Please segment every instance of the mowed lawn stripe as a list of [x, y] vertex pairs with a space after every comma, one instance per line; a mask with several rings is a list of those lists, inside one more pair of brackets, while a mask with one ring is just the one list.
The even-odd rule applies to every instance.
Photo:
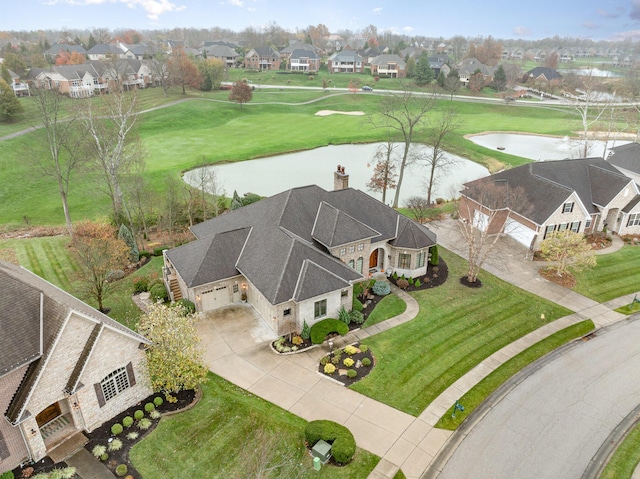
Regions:
[[636, 246], [626, 245], [615, 253], [597, 256], [597, 265], [593, 269], [579, 273], [576, 277], [577, 281], [575, 291], [599, 302], [605, 302], [624, 295], [636, 293], [640, 288], [640, 247]]
[[[70, 290], [71, 283], [59, 260], [61, 252], [58, 249], [55, 253], [50, 242], [42, 242], [42, 248], [48, 262], [51, 267], [52, 272], [55, 276], [57, 280], [56, 284], [67, 291]], [[65, 264], [69, 264], [71, 261], [68, 254], [64, 255]]]
[[[572, 312], [517, 288], [483, 271], [480, 276], [483, 284], [480, 288], [470, 289], [460, 284], [459, 280], [466, 272], [466, 261], [442, 248], [442, 256], [449, 268], [449, 279], [440, 287], [411, 293], [420, 305], [420, 312], [414, 320], [369, 338], [365, 342], [371, 347], [376, 359], [376, 366], [370, 375], [351, 387], [366, 395], [413, 415], [419, 415], [433, 399], [459, 378], [484, 359], [515, 340], [549, 322]], [[542, 313], [546, 316], [544, 322], [539, 318]]]

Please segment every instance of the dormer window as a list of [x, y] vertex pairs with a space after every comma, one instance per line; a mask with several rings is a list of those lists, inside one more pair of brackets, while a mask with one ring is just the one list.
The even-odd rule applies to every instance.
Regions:
[[573, 211], [574, 203], [572, 202], [568, 202], [563, 204], [563, 213], [570, 213]]

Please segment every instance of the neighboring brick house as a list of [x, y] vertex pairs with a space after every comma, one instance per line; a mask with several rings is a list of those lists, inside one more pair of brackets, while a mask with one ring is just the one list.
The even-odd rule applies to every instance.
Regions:
[[287, 60], [287, 70], [293, 71], [311, 73], [317, 73], [320, 68], [320, 57], [313, 50], [305, 49], [295, 49], [289, 56]]
[[[460, 208], [462, 219], [493, 232], [501, 231], [533, 250], [538, 250], [542, 241], [555, 232], [569, 230], [586, 234], [602, 230], [606, 225], [609, 231], [620, 234], [640, 234], [640, 190], [636, 183], [602, 158], [579, 159], [537, 162], [510, 169], [466, 184], [461, 193]], [[516, 187], [525, 195], [516, 204], [504, 204], [491, 209], [481, 203], [481, 192], [483, 184], [493, 184], [508, 188], [515, 193]]]
[[371, 74], [377, 76], [393, 78], [406, 78], [406, 62], [399, 56], [395, 54], [381, 54], [372, 59], [370, 63]]
[[244, 62], [244, 66], [246, 69], [259, 71], [268, 70], [279, 70], [280, 68], [281, 61], [279, 53], [271, 47], [255, 47], [248, 52], [245, 56]]
[[558, 83], [562, 79], [562, 75], [555, 70], [551, 68], [547, 67], [536, 67], [528, 71], [523, 75], [522, 80], [523, 83], [532, 82], [542, 82], [549, 83], [554, 82]]
[[14, 468], [23, 462], [40, 460], [58, 445], [84, 431], [89, 431], [152, 394], [143, 345], [150, 344], [146, 339], [25, 269], [5, 262], [0, 262], [0, 406], [3, 416], [0, 420], [0, 473]]
[[362, 73], [364, 70], [364, 62], [358, 53], [352, 50], [345, 49], [331, 55], [328, 60], [328, 71], [331, 73]]
[[460, 81], [463, 85], [468, 86], [471, 76], [475, 74], [476, 70], [482, 74], [484, 83], [487, 84], [493, 81], [494, 68], [484, 64], [475, 58], [468, 58], [461, 61], [457, 69]]
[[347, 187], [349, 177], [341, 170], [334, 172], [335, 190], [329, 192], [315, 185], [291, 189], [194, 226], [190, 229], [198, 240], [165, 252], [164, 279], [173, 299], [187, 298], [195, 303], [197, 311], [210, 311], [246, 299], [278, 335], [301, 330], [305, 320], [309, 326], [326, 317], [336, 317], [341, 306], [351, 309], [354, 283], [364, 280], [374, 271], [417, 277], [426, 274], [430, 248], [436, 244], [436, 235], [426, 227], [413, 221], [365, 193]]

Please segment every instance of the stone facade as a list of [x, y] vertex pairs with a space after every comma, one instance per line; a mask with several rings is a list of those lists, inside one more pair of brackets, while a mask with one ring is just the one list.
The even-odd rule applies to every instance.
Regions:
[[[0, 473], [6, 470], [10, 470], [29, 458], [29, 451], [26, 445], [20, 428], [14, 427], [4, 418], [0, 418]], [[15, 370], [0, 378], [0, 410], [6, 411], [12, 398], [27, 370], [27, 365]]]

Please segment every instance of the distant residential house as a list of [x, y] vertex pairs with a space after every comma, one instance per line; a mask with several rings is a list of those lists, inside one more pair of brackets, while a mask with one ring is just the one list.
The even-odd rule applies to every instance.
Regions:
[[23, 463], [40, 461], [53, 449], [70, 438], [78, 438], [82, 431], [91, 431], [118, 414], [140, 402], [152, 393], [144, 348], [150, 341], [23, 268], [0, 261], [0, 410], [3, 416], [0, 422], [0, 473], [10, 470]]
[[485, 84], [492, 81], [494, 70], [493, 68], [482, 63], [475, 58], [467, 58], [460, 62], [457, 70], [459, 75], [460, 81], [463, 85], [467, 86], [472, 75], [474, 75], [477, 70], [482, 74]]
[[21, 82], [20, 77], [16, 73], [9, 69], [9, 73], [11, 77], [11, 83], [10, 85], [16, 97], [30, 96], [29, 86], [26, 82]]
[[394, 78], [406, 78], [406, 62], [399, 56], [395, 54], [381, 54], [376, 57], [370, 62], [371, 74], [375, 76]]
[[66, 94], [73, 98], [85, 98], [93, 95], [95, 91], [102, 91], [106, 90], [108, 85], [103, 81], [99, 73], [91, 63], [79, 65], [63, 65], [55, 66], [45, 69], [32, 69], [29, 73], [28, 79], [33, 82], [36, 88], [55, 89], [62, 94]]
[[279, 53], [270, 47], [254, 47], [245, 55], [244, 62], [244, 67], [250, 70], [263, 71], [278, 70], [280, 69], [281, 61]]
[[282, 59], [288, 58], [295, 50], [309, 50], [315, 52], [319, 58], [322, 54], [322, 49], [315, 46], [311, 44], [298, 41], [295, 41], [286, 47], [280, 50], [280, 55]]
[[184, 41], [178, 40], [169, 40], [171, 39], [164, 41], [165, 49], [166, 53], [171, 54], [177, 48], [185, 49], [185, 45]]
[[60, 43], [56, 43], [43, 53], [45, 57], [48, 61], [53, 62], [56, 56], [61, 52], [75, 53], [79, 53], [86, 56], [87, 52], [85, 48], [80, 45]]
[[558, 60], [562, 63], [568, 63], [572, 61], [573, 61], [573, 53], [571, 50], [567, 49], [563, 49], [558, 52], [557, 51], [558, 56]]
[[114, 44], [97, 44], [93, 47], [87, 51], [87, 56], [89, 60], [103, 60], [111, 58], [124, 58], [125, 52], [121, 48]]
[[148, 59], [152, 57], [157, 53], [158, 49], [150, 43], [146, 43], [142, 42], [135, 44], [126, 44], [118, 41], [117, 45], [124, 53], [122, 57], [126, 59], [134, 59], [139, 60]]
[[146, 61], [134, 59], [121, 59], [104, 62], [102, 61], [88, 61], [85, 63], [93, 66], [98, 73], [103, 82], [108, 86], [113, 82], [121, 83], [126, 89], [139, 88], [144, 88], [153, 85], [153, 75]]
[[315, 51], [306, 49], [296, 49], [289, 55], [287, 63], [287, 70], [294, 71], [312, 73], [317, 73], [320, 68], [320, 58]]
[[[555, 232], [568, 230], [585, 234], [600, 231], [606, 226], [610, 231], [620, 234], [640, 234], [640, 191], [638, 185], [614, 166], [601, 158], [579, 159], [537, 162], [509, 169], [482, 179], [466, 183], [461, 193], [461, 212], [463, 221], [473, 221], [474, 225], [492, 232], [502, 232], [533, 250], [539, 249], [541, 242]], [[525, 197], [516, 204], [508, 204], [509, 195], [504, 195], [504, 204], [489, 206], [483, 203], [479, 192], [484, 184], [498, 185], [511, 190], [521, 189]]]
[[430, 68], [434, 71], [434, 76], [437, 78], [441, 71], [442, 71], [445, 76], [450, 73], [451, 69], [447, 62], [449, 61], [448, 55], [444, 55], [430, 56], [428, 59]]
[[226, 68], [233, 68], [237, 66], [237, 59], [239, 55], [235, 50], [227, 45], [213, 44], [202, 48], [199, 55], [201, 57], [209, 59], [215, 59], [223, 62]]
[[362, 57], [353, 50], [344, 49], [331, 55], [328, 60], [328, 69], [329, 73], [362, 73], [364, 70], [364, 63]]
[[562, 79], [562, 75], [555, 70], [551, 68], [547, 67], [535, 67], [524, 74], [522, 78], [522, 83], [531, 82], [542, 81], [547, 82], [551, 82], [555, 81], [558, 82]]
[[430, 248], [436, 244], [436, 235], [426, 227], [402, 215], [365, 193], [347, 187], [344, 171], [338, 170], [334, 179], [337, 190], [327, 191], [315, 185], [291, 189], [191, 227], [197, 240], [167, 251], [164, 256], [164, 279], [172, 299], [187, 298], [194, 302], [198, 311], [214, 310], [246, 299], [278, 335], [302, 330], [304, 321], [310, 326], [325, 318], [336, 317], [342, 305], [350, 311], [353, 297], [353, 284], [368, 278], [371, 271], [396, 272], [407, 277], [416, 277], [426, 274]]

